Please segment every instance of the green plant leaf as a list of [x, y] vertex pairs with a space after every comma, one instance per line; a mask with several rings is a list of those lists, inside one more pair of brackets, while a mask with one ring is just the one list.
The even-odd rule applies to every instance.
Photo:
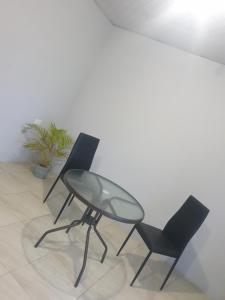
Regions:
[[36, 124], [29, 123], [25, 125], [22, 131], [24, 132], [31, 131], [33, 136], [25, 143], [24, 142], [24, 147], [32, 151], [39, 152], [39, 162], [43, 165], [48, 166], [52, 160], [52, 158], [62, 158], [67, 156], [67, 150], [73, 142], [73, 140], [66, 130], [56, 127], [55, 123], [51, 122], [47, 129]]

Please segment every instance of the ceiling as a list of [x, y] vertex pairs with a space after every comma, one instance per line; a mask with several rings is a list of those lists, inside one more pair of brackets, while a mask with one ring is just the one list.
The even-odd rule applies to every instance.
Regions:
[[133, 32], [135, 32], [172, 46], [201, 56], [220, 63], [225, 64], [225, 0], [95, 0], [99, 7], [111, 22], [115, 25]]

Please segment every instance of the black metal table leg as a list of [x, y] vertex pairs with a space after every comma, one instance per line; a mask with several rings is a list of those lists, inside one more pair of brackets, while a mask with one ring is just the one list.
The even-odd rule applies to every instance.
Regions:
[[[88, 215], [90, 211], [90, 208], [86, 208], [86, 209], [82, 216], [81, 221], [82, 225], [84, 225], [85, 221], [85, 219]], [[69, 227], [66, 231], [66, 233], [69, 233], [70, 229], [74, 226]], [[72, 225], [74, 221], [70, 224]]]
[[75, 220], [71, 222], [69, 227], [66, 229], [66, 233], [68, 233], [72, 227], [75, 227], [73, 225], [77, 226], [81, 224], [83, 221], [83, 219], [79, 220], [79, 222], [78, 224], [76, 220]]
[[98, 222], [101, 217], [100, 213], [96, 212], [94, 216], [91, 215], [93, 211], [92, 209], [88, 208], [87, 208], [84, 213], [81, 219], [79, 220], [75, 220], [73, 221], [68, 225], [63, 226], [49, 230], [46, 231], [40, 238], [35, 245], [35, 247], [38, 247], [39, 245], [45, 237], [45, 236], [49, 234], [57, 231], [64, 230], [68, 233], [71, 228], [79, 225], [84, 223], [88, 224], [88, 228], [86, 236], [85, 248], [84, 252], [83, 263], [79, 274], [77, 279], [75, 283], [75, 287], [77, 287], [85, 270], [88, 252], [90, 233], [93, 226], [94, 230], [105, 249], [101, 260], [102, 264], [104, 260], [108, 249], [106, 244], [96, 227]]
[[41, 242], [45, 237], [47, 235], [50, 233], [51, 233], [67, 229], [73, 227], [74, 227], [80, 224], [83, 220], [81, 219], [82, 220], [77, 220], [72, 222], [71, 224], [59, 227], [49, 230], [46, 231], [40, 238], [37, 242], [34, 247], [36, 247], [34, 248], [38, 247]]
[[85, 247], [83, 261], [82, 267], [80, 272], [74, 285], [76, 287], [77, 287], [79, 283], [85, 269], [86, 265], [88, 251], [89, 241], [90, 233], [92, 226], [91, 224], [90, 224], [87, 231], [86, 238]]
[[105, 242], [97, 229], [95, 225], [94, 227], [94, 230], [99, 239], [103, 245], [105, 249], [101, 260], [101, 263], [103, 263], [106, 255], [107, 253], [108, 248]]

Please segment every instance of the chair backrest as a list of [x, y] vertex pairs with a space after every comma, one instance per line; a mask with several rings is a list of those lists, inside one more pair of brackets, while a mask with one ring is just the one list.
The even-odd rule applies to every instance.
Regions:
[[94, 156], [98, 146], [100, 140], [97, 138], [90, 135], [88, 135], [84, 133], [80, 133], [76, 141], [66, 162], [60, 173], [60, 177], [63, 178], [63, 176], [67, 170], [72, 169], [80, 169], [89, 170], [91, 166]]
[[197, 231], [209, 213], [209, 209], [200, 202], [195, 198], [193, 196], [189, 196], [189, 197], [182, 206], [173, 216], [166, 225], [163, 230], [163, 234], [165, 234], [178, 250], [183, 251], [183, 250], [189, 241]]

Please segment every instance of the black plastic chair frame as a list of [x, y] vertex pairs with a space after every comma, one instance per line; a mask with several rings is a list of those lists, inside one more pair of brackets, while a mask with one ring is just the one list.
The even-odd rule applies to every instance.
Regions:
[[[43, 202], [44, 203], [46, 202], [53, 190], [59, 180], [60, 178], [64, 184], [63, 177], [67, 170], [72, 169], [78, 169], [89, 170], [90, 168], [96, 151], [100, 140], [97, 138], [90, 135], [88, 135], [84, 133], [80, 133], [76, 141], [66, 162], [64, 166], [48, 192]], [[67, 205], [69, 206], [72, 202], [75, 196], [73, 193], [69, 192], [69, 193], [58, 214], [54, 222], [54, 224], [56, 224], [63, 211]]]
[[[167, 223], [163, 230], [161, 231], [163, 235], [167, 235], [171, 236], [171, 234], [175, 233], [180, 230], [185, 229], [183, 241], [182, 240], [182, 231], [180, 235], [181, 239], [176, 242], [174, 238], [174, 244], [178, 244], [176, 245], [180, 247], [177, 250], [177, 255], [170, 255], [166, 254], [168, 249], [164, 249], [165, 254], [158, 252], [151, 248], [150, 243], [143, 239], [145, 243], [150, 250], [131, 282], [130, 286], [132, 286], [140, 273], [149, 259], [152, 253], [157, 253], [162, 255], [171, 257], [175, 258], [175, 259], [161, 286], [160, 289], [161, 291], [163, 289], [172, 272], [174, 269], [186, 246], [190, 240], [197, 231], [207, 216], [209, 212], [208, 208], [207, 208], [191, 195], [185, 202], [182, 206]], [[143, 223], [134, 225], [127, 237], [121, 246], [116, 256], [118, 256], [124, 247], [131, 236], [135, 229], [139, 230]], [[189, 219], [187, 214], [186, 220], [182, 220], [182, 215], [184, 216], [186, 212], [189, 213], [192, 211], [193, 215], [188, 216], [196, 223], [192, 227], [188, 232], [188, 226], [191, 224], [184, 224]], [[179, 227], [180, 223], [182, 225], [180, 229]], [[139, 231], [137, 232], [141, 235]]]
[[[153, 252], [151, 249], [145, 258], [143, 262], [138, 270], [130, 284], [130, 286], [133, 286], [134, 283], [144, 267]], [[177, 258], [176, 258], [167, 275], [163, 283], [160, 288], [160, 290], [162, 290], [166, 283], [168, 279], [176, 265], [178, 261], [180, 256]], [[119, 250], [116, 255], [118, 256], [131, 236], [134, 231], [136, 227], [136, 226], [137, 225], [133, 226], [133, 227]]]

